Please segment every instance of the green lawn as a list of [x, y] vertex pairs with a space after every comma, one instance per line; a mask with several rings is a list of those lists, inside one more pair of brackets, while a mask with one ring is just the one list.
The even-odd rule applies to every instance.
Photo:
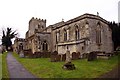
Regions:
[[0, 52], [0, 80], [2, 77], [2, 54]]
[[22, 63], [25, 67], [28, 70], [33, 74], [40, 78], [96, 78], [105, 73], [111, 70], [116, 66], [117, 66], [118, 62], [118, 56], [115, 56], [111, 58], [108, 60], [99, 59], [94, 61], [88, 62], [87, 59], [75, 60], [71, 62], [74, 63], [76, 68], [75, 70], [63, 70], [62, 67], [64, 63], [65, 62], [50, 62], [50, 59], [48, 58], [38, 58], [34, 59], [24, 58], [19, 58], [17, 54], [14, 53], [14, 55], [18, 61]]
[[2, 53], [2, 78], [9, 78], [9, 75], [7, 67], [7, 63], [6, 59], [7, 53], [6, 51], [3, 55]]

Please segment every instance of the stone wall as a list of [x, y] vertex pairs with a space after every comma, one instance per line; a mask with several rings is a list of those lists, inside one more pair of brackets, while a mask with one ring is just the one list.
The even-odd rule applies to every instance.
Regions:
[[[62, 24], [57, 27], [53, 28], [52, 35], [54, 37], [52, 37], [54, 41], [53, 40], [53, 45], [55, 46], [54, 50], [57, 50], [59, 54], [64, 54], [66, 51], [66, 46], [68, 46], [71, 52], [78, 52], [85, 53], [89, 53], [93, 51], [103, 51], [107, 53], [112, 52], [113, 50], [113, 44], [112, 39], [111, 30], [108, 25], [108, 22], [107, 21], [103, 19], [98, 16], [92, 15], [87, 15], [89, 14], [82, 16], [78, 17], [80, 19], [75, 18], [75, 19], [77, 21], [71, 20], [71, 24], [70, 21], [70, 20], [66, 22], [64, 22], [64, 25]], [[100, 47], [96, 42], [96, 30], [98, 23], [100, 24], [101, 28], [101, 42]], [[80, 35], [78, 40], [77, 41], [75, 36], [76, 32], [75, 34], [76, 26], [77, 24], [79, 31], [79, 35]], [[68, 40], [65, 41], [64, 38], [64, 34], [65, 30], [69, 30], [68, 37], [67, 35]], [[59, 41], [56, 42], [56, 37], [58, 31], [59, 33], [59, 39], [60, 37]], [[81, 19], [80, 17], [81, 17], [83, 18]], [[67, 24], [68, 22], [69, 24]], [[88, 17], [85, 17], [86, 16]]]
[[29, 34], [29, 37], [35, 33], [35, 31], [40, 32], [44, 29], [46, 28], [46, 20], [34, 18], [34, 16], [29, 22], [29, 32], [28, 30]]
[[20, 52], [19, 48], [20, 50], [20, 44], [24, 45], [23, 46], [23, 50], [25, 48], [24, 43], [25, 43], [25, 39], [21, 38], [16, 38], [14, 41], [13, 50], [14, 52], [19, 53]]
[[43, 47], [43, 43], [46, 43], [47, 45], [47, 52], [51, 52], [52, 51], [51, 42], [52, 44], [51, 39], [51, 33], [43, 32], [39, 32], [41, 33], [36, 33], [37, 36], [39, 36], [39, 39], [37, 39], [37, 45], [39, 45], [39, 49], [35, 51], [39, 51], [44, 52]]
[[[33, 53], [36, 52], [44, 52], [43, 45], [44, 43], [46, 47], [48, 52], [51, 52], [58, 51], [58, 54], [65, 54], [65, 53], [67, 49], [67, 46], [70, 51], [71, 55], [74, 52], [78, 52], [82, 55], [85, 53], [89, 53], [95, 51], [99, 51], [109, 53], [113, 51], [113, 47], [112, 36], [112, 32], [108, 25], [109, 22], [97, 15], [88, 14], [84, 14], [84, 15], [79, 16], [73, 19], [66, 21], [67, 22], [62, 21], [55, 24], [51, 25], [47, 27], [46, 26], [46, 20], [41, 19], [37, 19], [33, 18], [29, 21], [29, 29], [26, 33], [26, 49], [31, 49]], [[97, 31], [100, 27], [100, 31], [101, 37], [99, 35], [99, 41], [102, 41], [98, 43], [97, 41], [98, 39], [96, 35], [98, 35]], [[100, 26], [98, 29], [98, 25]]]

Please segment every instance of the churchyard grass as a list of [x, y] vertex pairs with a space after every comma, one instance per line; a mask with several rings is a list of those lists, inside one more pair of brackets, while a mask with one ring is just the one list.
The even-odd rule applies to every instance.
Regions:
[[7, 67], [7, 63], [6, 58], [7, 56], [7, 52], [4, 52], [2, 55], [2, 78], [9, 78], [9, 75]]
[[[62, 65], [63, 66], [65, 62], [50, 62], [50, 58], [33, 58], [35, 59], [29, 58], [19, 58], [19, 56], [18, 55], [14, 53], [15, 54], [13, 54], [18, 61], [23, 64], [25, 68], [33, 74], [40, 78], [96, 78], [105, 73], [111, 70], [116, 66], [118, 65], [118, 56], [116, 56], [112, 57], [107, 60], [103, 59], [99, 59], [94, 61], [87, 61], [87, 59], [73, 60], [72, 63], [75, 64], [76, 69], [74, 70], [66, 70], [62, 69]], [[120, 58], [120, 55], [119, 56]]]
[[0, 52], [0, 80], [2, 77], [2, 54]]

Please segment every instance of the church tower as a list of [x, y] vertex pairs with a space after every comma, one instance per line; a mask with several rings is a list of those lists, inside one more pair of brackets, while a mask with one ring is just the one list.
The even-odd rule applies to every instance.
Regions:
[[29, 36], [33, 35], [35, 32], [42, 32], [44, 28], [45, 30], [46, 27], [46, 20], [41, 19], [39, 18], [40, 19], [36, 18], [33, 17], [29, 22]]

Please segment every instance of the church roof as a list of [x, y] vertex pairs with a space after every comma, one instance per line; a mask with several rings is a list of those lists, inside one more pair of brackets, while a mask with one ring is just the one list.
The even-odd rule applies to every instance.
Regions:
[[60, 22], [53, 25], [52, 24], [53, 28], [54, 29], [67, 25], [72, 23], [86, 18], [99, 20], [107, 24], [109, 23], [109, 22], [98, 15], [88, 14], [90, 13], [86, 13], [82, 15], [75, 18], [69, 20], [65, 22]]

